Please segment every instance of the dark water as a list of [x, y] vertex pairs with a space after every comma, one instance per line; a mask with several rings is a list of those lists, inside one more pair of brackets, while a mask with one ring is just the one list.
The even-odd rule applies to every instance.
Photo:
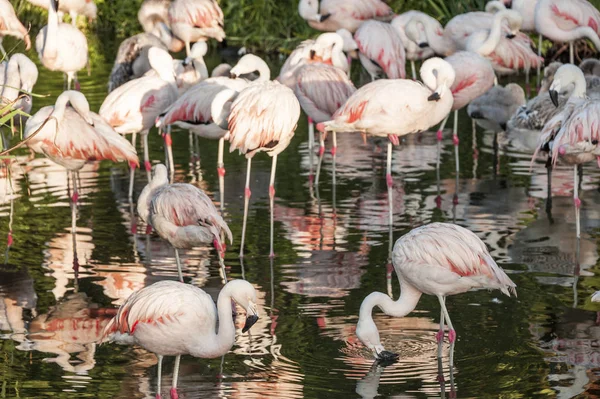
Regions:
[[[399, 294], [397, 280], [388, 278], [388, 205], [385, 181], [385, 141], [364, 143], [358, 134], [338, 137], [337, 186], [333, 191], [331, 155], [326, 155], [320, 190], [309, 189], [309, 166], [306, 119], [301, 119], [293, 142], [279, 158], [275, 216], [275, 260], [268, 259], [268, 183], [271, 159], [261, 154], [253, 161], [252, 197], [244, 264], [238, 258], [246, 161], [236, 154], [226, 154], [225, 216], [236, 239], [226, 255], [228, 278], [245, 278], [257, 286], [262, 316], [249, 335], [238, 332], [237, 343], [223, 359], [207, 360], [183, 357], [180, 378], [180, 396], [187, 398], [232, 397], [312, 398], [385, 397], [401, 398], [474, 397], [528, 398], [533, 397], [597, 397], [600, 366], [600, 325], [596, 307], [588, 298], [599, 287], [598, 256], [600, 176], [595, 165], [585, 165], [582, 199], [582, 238], [578, 251], [575, 235], [571, 168], [555, 170], [551, 215], [546, 210], [546, 171], [541, 163], [530, 168], [529, 155], [503, 149], [494, 151], [493, 135], [480, 130], [473, 136], [466, 114], [460, 114], [460, 177], [456, 181], [452, 140], [444, 141], [439, 178], [436, 172], [437, 148], [434, 132], [410, 137], [394, 152], [394, 240], [413, 228], [434, 221], [455, 222], [476, 232], [518, 286], [518, 299], [504, 297], [498, 292], [475, 292], [448, 298], [448, 308], [458, 335], [453, 376], [448, 368], [446, 347], [442, 372], [446, 382], [440, 385], [434, 333], [438, 330], [439, 305], [436, 298], [423, 297], [414, 313], [396, 320], [376, 312], [375, 319], [386, 347], [401, 354], [400, 362], [385, 369], [372, 364], [369, 353], [355, 345], [354, 329], [361, 300], [374, 290]], [[134, 398], [155, 397], [156, 358], [141, 348], [109, 344], [98, 347], [94, 342], [116, 308], [134, 291], [163, 279], [177, 279], [173, 249], [157, 237], [145, 234], [145, 225], [134, 230], [127, 195], [127, 166], [92, 162], [81, 171], [82, 186], [76, 243], [80, 274], [75, 282], [66, 171], [41, 157], [28, 161], [27, 151], [20, 151], [9, 172], [3, 167], [0, 192], [0, 251], [5, 252], [7, 232], [12, 228], [14, 242], [0, 268], [0, 398]], [[187, 132], [174, 132], [176, 180], [196, 183], [217, 201], [216, 142], [200, 141], [200, 158], [191, 156]], [[81, 76], [82, 90], [96, 111], [102, 102], [115, 48], [103, 38], [92, 39], [92, 76]], [[222, 285], [215, 253], [209, 248], [199, 248], [183, 254], [186, 280], [216, 296]], [[35, 100], [35, 108], [52, 103], [62, 87], [62, 75], [40, 69], [40, 80], [34, 91], [51, 96]], [[152, 162], [163, 160], [162, 139], [153, 131], [150, 138]], [[168, 395], [173, 359], [168, 357], [164, 366], [163, 393]], [[141, 172], [136, 179], [137, 194], [146, 182]], [[220, 62], [216, 55], [209, 60], [210, 68]]]

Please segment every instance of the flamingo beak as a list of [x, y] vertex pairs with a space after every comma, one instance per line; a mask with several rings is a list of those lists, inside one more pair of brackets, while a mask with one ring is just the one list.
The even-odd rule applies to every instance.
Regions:
[[436, 101], [436, 102], [440, 100], [441, 98], [439, 93], [438, 92], [434, 92], [428, 97], [428, 101]]
[[319, 15], [318, 17], [318, 21], [316, 22], [322, 22], [328, 19], [331, 15], [331, 13], [330, 13], [323, 15]]
[[247, 309], [247, 315], [245, 324], [242, 330], [243, 333], [247, 332], [258, 320], [259, 319], [258, 314], [256, 307], [256, 305], [251, 301], [250, 300]]
[[517, 36], [513, 33], [510, 33], [506, 35], [506, 38], [511, 39], [515, 38]]
[[423, 42], [419, 44], [420, 49], [421, 48], [425, 48], [429, 47], [429, 44], [427, 42]]
[[315, 58], [316, 52], [315, 50], [310, 50], [310, 59], [313, 60]]
[[550, 89], [552, 90], [549, 90], [549, 94], [553, 104], [557, 107], [559, 106], [558, 97], [558, 91], [554, 90]]

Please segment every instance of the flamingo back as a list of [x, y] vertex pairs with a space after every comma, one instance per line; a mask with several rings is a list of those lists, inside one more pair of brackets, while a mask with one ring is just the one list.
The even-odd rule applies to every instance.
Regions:
[[228, 119], [228, 123], [230, 134], [230, 152], [237, 149], [249, 159], [257, 152], [262, 151], [268, 152], [271, 156], [279, 154], [288, 146], [294, 134], [300, 114], [300, 106], [292, 90], [285, 86], [274, 81], [252, 83], [238, 95], [231, 107], [231, 112]]
[[342, 70], [329, 65], [321, 64], [305, 65], [297, 74], [297, 82], [295, 88], [295, 93], [304, 112], [317, 123], [323, 122], [331, 119], [332, 115], [337, 111], [356, 90], [353, 84], [347, 76]]
[[223, 13], [216, 0], [174, 0], [169, 9], [169, 22], [173, 27], [174, 33], [178, 33], [179, 25], [186, 25], [205, 30], [205, 32], [213, 32], [210, 36], [220, 41], [226, 36], [223, 29], [224, 25], [224, 18]]
[[389, 79], [400, 79], [405, 77], [405, 51], [400, 37], [392, 26], [386, 23], [370, 20], [362, 24], [356, 32], [354, 37], [360, 52], [372, 61], [381, 67]]
[[281, 68], [280, 73], [277, 79], [279, 82], [291, 88], [294, 87], [296, 80], [295, 74], [301, 67], [311, 62], [313, 62], [311, 58], [311, 51], [316, 51], [315, 45], [316, 41], [312, 39], [302, 41], [297, 47], [296, 47], [288, 57]]
[[[463, 278], [470, 278], [477, 281], [482, 285], [472, 288], [497, 288], [507, 295], [514, 294], [516, 297], [516, 286], [506, 274], [496, 263], [491, 256], [484, 243], [472, 232], [457, 225], [446, 223], [433, 223], [414, 229], [396, 241], [393, 251], [393, 263], [400, 279], [413, 280], [411, 275], [420, 269], [428, 269], [435, 270], [435, 266], [450, 272], [455, 276]], [[439, 273], [445, 277], [446, 272]]]
[[195, 286], [174, 281], [165, 280], [158, 282], [133, 293], [118, 310], [117, 314], [106, 326], [102, 333], [100, 343], [112, 340], [115, 335], [126, 334], [135, 337], [139, 327], [143, 326], [152, 329], [169, 328], [172, 339], [179, 333], [187, 333], [187, 329], [193, 330], [195, 335], [201, 335], [205, 331], [215, 331], [217, 318], [216, 306], [210, 295]]
[[380, 0], [322, 0], [320, 6], [320, 13], [323, 15], [330, 13], [331, 14], [345, 14], [346, 17], [350, 17], [354, 19], [365, 21], [375, 18], [391, 18], [393, 11], [386, 3]]
[[567, 31], [572, 30], [580, 26], [587, 26], [591, 28], [600, 36], [600, 12], [589, 2], [585, 0], [576, 0], [562, 1], [552, 0], [547, 2], [553, 19], [556, 25], [561, 29]]
[[520, 33], [512, 39], [502, 38], [493, 52], [488, 57], [491, 61], [495, 69], [498, 73], [507, 74], [513, 73], [519, 70], [523, 70], [527, 72], [544, 64], [544, 59], [536, 54], [532, 49], [529, 37], [522, 33]]
[[487, 59], [475, 53], [471, 52], [460, 51], [444, 59], [451, 64], [455, 72], [455, 79], [451, 89], [454, 100], [452, 110], [457, 110], [463, 108], [471, 101], [487, 92], [494, 84], [495, 74], [491, 64]]

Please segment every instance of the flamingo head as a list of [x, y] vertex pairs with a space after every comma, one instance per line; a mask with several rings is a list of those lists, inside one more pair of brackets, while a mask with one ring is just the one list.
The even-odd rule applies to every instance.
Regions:
[[233, 280], [226, 284], [230, 289], [232, 299], [243, 308], [246, 310], [246, 322], [241, 332], [246, 332], [259, 320], [257, 305], [257, 296], [255, 288], [251, 284], [244, 280]]
[[380, 338], [378, 330], [372, 318], [373, 317], [360, 317], [359, 315], [359, 320], [357, 324], [356, 331], [357, 336], [364, 345], [372, 351], [375, 357], [378, 357], [379, 353], [386, 351], [380, 341]]
[[579, 67], [571, 64], [564, 64], [555, 73], [553, 82], [550, 86], [549, 93], [551, 99], [554, 105], [558, 107], [559, 104], [558, 100], [559, 94], [565, 94], [577, 97], [585, 97], [586, 91], [586, 82], [584, 74]]
[[324, 17], [318, 14], [319, 8], [319, 0], [300, 0], [298, 7], [298, 11], [300, 16], [304, 19], [308, 21], [312, 21], [321, 22]]

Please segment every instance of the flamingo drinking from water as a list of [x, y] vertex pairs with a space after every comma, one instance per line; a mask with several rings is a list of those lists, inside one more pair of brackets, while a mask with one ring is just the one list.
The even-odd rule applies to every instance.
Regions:
[[66, 74], [67, 78], [67, 90], [70, 90], [72, 81], [75, 80], [76, 88], [78, 88], [78, 84], [76, 73], [87, 65], [88, 61], [88, 49], [87, 40], [84, 34], [74, 26], [60, 22], [57, 14], [58, 8], [58, 0], [50, 0], [50, 6], [48, 12], [48, 24], [42, 28], [36, 38], [36, 50], [42, 64], [51, 71], [60, 71]]
[[[149, 130], [154, 124], [156, 118], [170, 105], [177, 99], [178, 93], [173, 67], [173, 58], [164, 50], [153, 47], [148, 51], [148, 57], [155, 74], [148, 74], [123, 84], [109, 94], [104, 101], [99, 112], [119, 134], [132, 134], [132, 143], [135, 147], [136, 134], [141, 132], [144, 152], [144, 165], [150, 181], [150, 165], [147, 135]], [[132, 164], [130, 172], [129, 198], [131, 199], [133, 195], [134, 166]]]
[[[246, 178], [244, 212], [240, 253], [241, 258], [243, 254], [249, 201], [251, 195], [250, 186], [251, 161], [254, 155], [259, 152], [267, 152], [272, 158], [272, 167], [269, 187], [270, 209], [270, 257], [274, 256], [273, 240], [274, 232], [274, 202], [275, 190], [274, 185], [278, 154], [287, 148], [294, 134], [300, 114], [300, 105], [292, 90], [276, 81], [264, 80], [253, 83], [239, 93], [229, 89], [219, 93], [213, 102], [213, 119], [220, 112], [218, 124], [224, 129], [229, 129], [230, 152], [237, 150], [247, 158], [247, 174]], [[238, 64], [231, 70], [232, 74], [239, 75], [254, 72], [251, 65], [242, 65]], [[247, 57], [257, 57], [249, 53], [241, 59], [240, 63]], [[223, 105], [233, 100], [231, 107]]]
[[367, 71], [373, 80], [383, 73], [389, 79], [400, 79], [405, 77], [405, 50], [401, 38], [391, 24], [373, 20], [371, 20], [362, 24], [355, 33], [354, 38], [358, 46], [359, 52], [359, 58], [363, 66]]
[[390, 140], [387, 151], [387, 166], [386, 179], [388, 190], [389, 212], [390, 226], [392, 222], [392, 189], [393, 183], [391, 174], [392, 144], [399, 144], [398, 137], [412, 133], [423, 131], [438, 123], [448, 115], [454, 102], [450, 88], [455, 80], [455, 71], [449, 63], [439, 58], [430, 58], [423, 63], [420, 72], [424, 85], [419, 82], [401, 79], [391, 80], [384, 79], [370, 83], [357, 90], [333, 116], [332, 120], [324, 123], [324, 130], [335, 132], [353, 132], [358, 131], [377, 136], [387, 136]]
[[17, 17], [12, 4], [7, 0], [0, 0], [0, 51], [5, 58], [7, 54], [2, 44], [3, 37], [7, 35], [16, 37], [24, 41], [26, 46], [26, 50], [30, 50], [31, 44], [30, 37], [27, 30], [19, 20]]
[[190, 184], [182, 183], [169, 184], [167, 169], [163, 164], [154, 165], [152, 179], [139, 195], [137, 208], [138, 213], [143, 220], [153, 227], [162, 238], [168, 241], [175, 249], [179, 280], [183, 282], [182, 269], [178, 249], [187, 249], [206, 244], [213, 244], [218, 254], [221, 266], [224, 270], [223, 260], [225, 245], [221, 240], [221, 235], [226, 235], [231, 242], [232, 238], [230, 229], [220, 215], [209, 197], [199, 188]]
[[232, 319], [233, 301], [246, 310], [246, 322], [241, 332], [247, 332], [258, 320], [257, 297], [255, 288], [249, 283], [243, 280], [232, 280], [225, 285], [219, 294], [216, 306], [211, 296], [201, 289], [195, 286], [172, 281], [161, 281], [140, 290], [131, 295], [119, 309], [118, 313], [103, 330], [101, 342], [114, 341], [136, 344], [156, 354], [158, 358], [158, 382], [156, 398], [161, 398], [162, 361], [164, 356], [176, 356], [173, 381], [170, 393], [172, 399], [178, 398], [177, 383], [181, 356], [189, 354], [201, 358], [217, 358], [227, 353], [235, 342], [236, 328]]
[[322, 31], [336, 31], [342, 28], [354, 33], [363, 22], [372, 19], [390, 20], [394, 15], [393, 11], [384, 1], [380, 0], [300, 0], [298, 10], [301, 17], [306, 20], [312, 28]]
[[174, 0], [169, 8], [169, 23], [174, 35], [181, 39], [185, 43], [186, 51], [186, 55], [190, 56], [191, 49], [190, 44], [199, 41], [205, 41], [209, 38], [213, 38], [220, 42], [225, 38], [223, 13], [216, 0]]
[[[457, 225], [445, 223], [432, 223], [412, 230], [395, 242], [392, 260], [400, 285], [400, 297], [396, 302], [387, 295], [379, 292], [373, 292], [364, 299], [361, 305], [356, 331], [358, 337], [374, 354], [378, 358], [385, 360], [397, 358], [399, 356], [386, 351], [381, 343], [378, 330], [372, 318], [372, 309], [377, 306], [386, 314], [395, 317], [404, 317], [414, 310], [422, 294], [434, 295], [438, 298], [441, 308], [440, 329], [436, 336], [438, 343], [438, 357], [441, 357], [441, 346], [444, 336], [444, 325], [447, 321], [449, 329], [448, 336], [451, 345], [456, 341], [456, 334], [445, 304], [446, 297], [478, 289], [498, 289], [509, 297], [512, 292], [516, 297], [516, 286], [492, 258], [484, 243], [472, 232]], [[453, 365], [453, 346], [450, 352], [450, 365]]]

